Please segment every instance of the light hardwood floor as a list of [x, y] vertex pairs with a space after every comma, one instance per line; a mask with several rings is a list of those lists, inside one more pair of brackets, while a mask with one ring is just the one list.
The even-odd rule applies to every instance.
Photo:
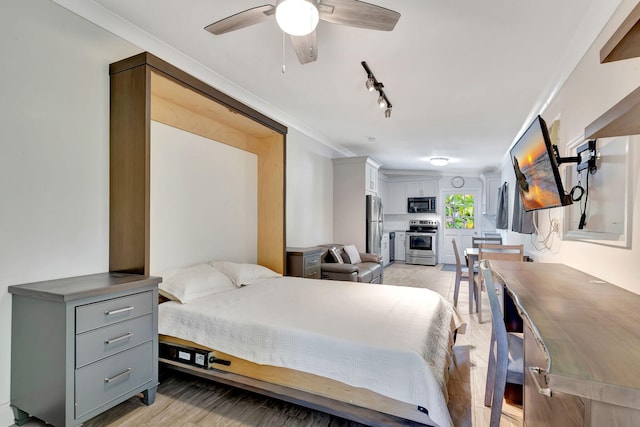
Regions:
[[[267, 426], [316, 427], [359, 426], [361, 425], [322, 413], [172, 371], [161, 369], [160, 384], [155, 403], [148, 407], [135, 397], [84, 423], [84, 427], [123, 426], [175, 426], [196, 427], [241, 426], [246, 427]], [[467, 323], [466, 334], [458, 335], [455, 347], [455, 363], [450, 370], [449, 393], [449, 408], [455, 427], [484, 427], [489, 425], [490, 409], [483, 405], [489, 341], [491, 332], [489, 302], [482, 304], [484, 324], [478, 324], [477, 315], [468, 313], [468, 290], [466, 282], [462, 282], [458, 303], [459, 312]], [[397, 263], [385, 269], [384, 284], [431, 288], [452, 302], [455, 273], [441, 270], [441, 266], [432, 267], [416, 266]], [[504, 402], [501, 426], [522, 426], [522, 408]], [[44, 425], [36, 420], [28, 422], [27, 426], [36, 427]]]

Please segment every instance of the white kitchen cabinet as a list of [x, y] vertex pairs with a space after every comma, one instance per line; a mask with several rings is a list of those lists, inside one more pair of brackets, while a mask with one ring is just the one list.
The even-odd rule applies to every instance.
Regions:
[[383, 260], [383, 266], [386, 267], [390, 262], [390, 258], [389, 237], [389, 233], [384, 233], [382, 237], [381, 243], [381, 247]]
[[377, 188], [378, 192], [378, 196], [381, 200], [383, 205], [383, 213], [385, 214], [389, 213], [387, 211], [389, 203], [389, 196], [388, 183], [383, 174], [378, 173], [378, 186]]
[[365, 164], [366, 188], [366, 194], [374, 195], [378, 195], [378, 165], [373, 165], [369, 158]]
[[433, 181], [414, 181], [406, 183], [406, 197], [429, 197], [437, 195], [437, 182]]
[[501, 183], [499, 174], [484, 174], [480, 177], [483, 184], [482, 211], [483, 215], [497, 215], [498, 191]]
[[[334, 184], [333, 193], [333, 237], [336, 241], [352, 243], [362, 252], [366, 252], [366, 196], [370, 195], [377, 196], [377, 169], [381, 166], [367, 156], [333, 159], [333, 180]], [[375, 176], [373, 186], [369, 179]], [[371, 166], [375, 172], [370, 169]]]
[[406, 233], [402, 231], [396, 231], [395, 236], [396, 236], [395, 241], [395, 261], [405, 261], [406, 257], [405, 256], [405, 247]]
[[389, 182], [388, 190], [389, 190], [387, 207], [385, 209], [385, 214], [407, 214], [407, 207], [406, 182]]

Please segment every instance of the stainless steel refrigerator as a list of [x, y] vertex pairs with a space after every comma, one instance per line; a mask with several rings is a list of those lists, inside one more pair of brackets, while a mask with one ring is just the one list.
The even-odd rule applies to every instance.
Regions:
[[375, 196], [367, 195], [366, 198], [366, 252], [376, 254], [382, 258], [381, 242], [383, 233], [383, 206], [380, 198]]

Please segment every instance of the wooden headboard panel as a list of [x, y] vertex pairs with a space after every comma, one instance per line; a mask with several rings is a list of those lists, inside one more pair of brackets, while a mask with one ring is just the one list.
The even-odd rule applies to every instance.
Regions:
[[150, 129], [152, 120], [256, 154], [258, 158], [258, 222], [257, 253], [258, 263], [280, 273], [285, 273], [285, 213], [286, 127], [146, 52], [110, 65], [111, 91], [110, 130], [110, 271], [119, 271], [150, 274]]

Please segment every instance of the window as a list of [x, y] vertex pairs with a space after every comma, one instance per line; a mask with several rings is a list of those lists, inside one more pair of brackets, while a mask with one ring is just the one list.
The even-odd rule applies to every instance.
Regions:
[[473, 195], [469, 194], [452, 194], [445, 197], [445, 227], [448, 229], [473, 229], [475, 226], [475, 204]]

